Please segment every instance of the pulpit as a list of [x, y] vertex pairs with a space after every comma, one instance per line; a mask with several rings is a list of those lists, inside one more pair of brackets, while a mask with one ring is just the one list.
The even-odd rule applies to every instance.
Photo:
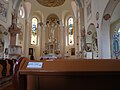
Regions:
[[18, 28], [17, 23], [17, 17], [15, 13], [12, 13], [12, 23], [10, 27], [9, 26], [10, 38], [10, 45], [16, 45], [16, 34], [20, 33], [20, 28]]
[[16, 34], [19, 34], [21, 32], [20, 29], [19, 27], [18, 29], [17, 22], [17, 17], [15, 13], [13, 13], [12, 16], [12, 23], [10, 27], [9, 26], [10, 38], [9, 52], [9, 57], [11, 58], [13, 56], [20, 56], [22, 52], [22, 47], [17, 45], [16, 44]]

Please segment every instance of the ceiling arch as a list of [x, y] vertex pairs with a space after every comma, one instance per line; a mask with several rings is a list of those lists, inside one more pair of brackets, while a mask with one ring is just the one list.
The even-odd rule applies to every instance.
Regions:
[[48, 16], [46, 20], [46, 24], [51, 22], [55, 22], [56, 21], [59, 25], [59, 17], [55, 14], [52, 14], [48, 15]]

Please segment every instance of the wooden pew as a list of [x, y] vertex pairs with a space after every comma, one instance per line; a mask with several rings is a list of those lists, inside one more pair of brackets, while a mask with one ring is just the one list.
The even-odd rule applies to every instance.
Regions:
[[[120, 89], [119, 85], [120, 79], [120, 61], [118, 60], [101, 59], [97, 60], [75, 59], [58, 59], [60, 60], [56, 60], [50, 61], [51, 60], [46, 61], [42, 61], [43, 63], [43, 64], [42, 68], [27, 68], [27, 66], [28, 62], [42, 62], [37, 60], [33, 61], [26, 61], [19, 71], [20, 79], [20, 83], [21, 90], [118, 90]], [[23, 85], [23, 82], [27, 82], [25, 83]]]

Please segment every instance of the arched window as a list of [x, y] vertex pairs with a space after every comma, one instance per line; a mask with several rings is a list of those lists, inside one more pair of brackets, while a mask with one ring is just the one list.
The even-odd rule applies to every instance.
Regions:
[[33, 45], [37, 45], [37, 31], [38, 25], [37, 27], [38, 19], [34, 17], [33, 19], [32, 17], [32, 24], [31, 37], [31, 44]]
[[68, 20], [68, 43], [69, 45], [73, 45], [74, 43], [74, 29], [73, 18], [71, 16]]

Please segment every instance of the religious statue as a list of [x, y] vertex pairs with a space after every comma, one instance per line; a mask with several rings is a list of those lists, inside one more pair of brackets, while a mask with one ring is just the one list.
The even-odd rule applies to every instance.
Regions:
[[56, 20], [50, 22], [50, 31], [49, 40], [48, 38], [49, 42], [55, 42], [56, 41], [55, 38], [55, 31], [57, 27], [57, 25], [55, 21]]

